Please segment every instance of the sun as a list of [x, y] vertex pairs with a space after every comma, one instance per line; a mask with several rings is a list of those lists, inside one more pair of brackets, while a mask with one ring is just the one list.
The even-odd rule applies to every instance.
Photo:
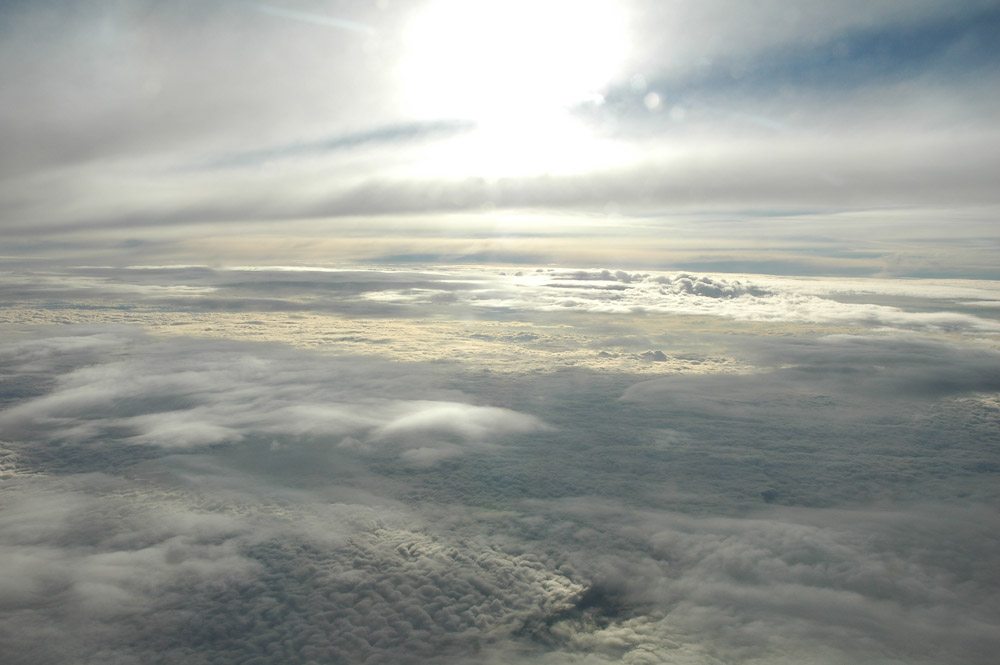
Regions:
[[623, 58], [625, 47], [622, 12], [610, 0], [507, 0], [500, 2], [470, 2], [466, 0], [440, 0], [417, 16], [406, 31], [402, 79], [405, 101], [416, 114], [459, 116], [483, 121], [563, 108], [590, 98], [615, 76]]
[[601, 91], [621, 74], [626, 48], [624, 13], [613, 0], [508, 0], [501, 2], [474, 2], [459, 0], [438, 0], [415, 16], [405, 31], [399, 81], [402, 103], [408, 115], [424, 118], [454, 118], [473, 121], [479, 127], [475, 135], [456, 141], [444, 152], [428, 156], [427, 170], [437, 173], [450, 167], [478, 175], [520, 175], [533, 171], [563, 171], [570, 164], [580, 164], [581, 150], [589, 156], [586, 133], [568, 112], [580, 103], [602, 103]]

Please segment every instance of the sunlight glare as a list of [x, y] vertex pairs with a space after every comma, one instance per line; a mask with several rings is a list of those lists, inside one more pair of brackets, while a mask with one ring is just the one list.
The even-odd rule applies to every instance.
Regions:
[[400, 72], [404, 103], [408, 112], [422, 117], [467, 119], [476, 122], [478, 131], [427, 152], [419, 170], [422, 175], [478, 175], [488, 177], [564, 172], [593, 167], [610, 157], [607, 141], [600, 145], [587, 128], [568, 113], [576, 105], [603, 103], [602, 91], [620, 72], [625, 55], [625, 24], [623, 12], [610, 0], [511, 0], [507, 2], [473, 3], [454, 0], [440, 0], [419, 14], [406, 31], [405, 57]]
[[486, 3], [443, 0], [432, 5], [413, 21], [406, 33], [406, 52], [401, 73], [405, 102], [412, 113], [437, 117], [459, 117], [482, 121], [516, 117], [565, 108], [592, 98], [616, 75], [625, 54], [624, 23], [622, 14], [610, 0], [512, 0]]

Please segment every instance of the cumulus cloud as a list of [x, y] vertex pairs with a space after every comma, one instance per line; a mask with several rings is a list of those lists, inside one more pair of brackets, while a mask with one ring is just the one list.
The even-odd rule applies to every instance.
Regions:
[[384, 438], [405, 436], [415, 433], [437, 433], [454, 435], [466, 439], [482, 439], [494, 432], [528, 432], [539, 428], [539, 422], [533, 417], [493, 407], [480, 407], [451, 403], [430, 403], [416, 402], [410, 407], [411, 411], [376, 429], [375, 436]]
[[[590, 654], [591, 662], [655, 663], [806, 662], [830, 664], [888, 657], [904, 662], [933, 663], [943, 656], [957, 663], [986, 663], [996, 638], [989, 626], [998, 584], [989, 569], [996, 557], [987, 543], [996, 539], [986, 534], [996, 519], [987, 508], [926, 507], [907, 510], [764, 511], [741, 518], [693, 517], [581, 497], [532, 506], [533, 513], [549, 513], [559, 526], [547, 544], [565, 567], [589, 578], [592, 590], [574, 609], [551, 622], [539, 639]], [[952, 539], [976, 543], [974, 552], [955, 552]], [[542, 662], [575, 662], [567, 652], [555, 652]], [[925, 539], [932, 532], [944, 539]]]
[[[908, 289], [901, 290], [897, 284], [885, 284], [886, 294], [881, 280], [848, 280], [843, 285], [836, 279], [817, 279], [812, 282], [768, 276], [725, 276], [685, 273], [656, 273], [601, 270], [597, 271], [546, 272], [517, 276], [498, 275], [467, 290], [453, 291], [457, 304], [519, 312], [577, 312], [619, 314], [643, 313], [712, 316], [745, 321], [832, 324], [938, 331], [990, 333], [1000, 332], [1000, 326], [986, 308], [982, 317], [959, 310], [967, 308], [955, 300], [969, 288], [968, 283], [943, 287], [940, 282], [929, 281], [930, 288], [938, 292], [944, 311], [902, 297], [892, 300], [890, 294], [914, 296], [921, 280], [911, 280]], [[366, 296], [381, 303], [434, 305], [429, 293], [389, 289]], [[990, 282], [976, 282], [972, 290], [983, 298], [994, 292]], [[887, 299], [899, 305], [883, 304]], [[869, 295], [858, 297], [866, 288]]]
[[355, 444], [351, 447], [379, 446], [397, 446], [403, 449], [403, 458], [417, 464], [431, 464], [441, 459], [459, 454], [471, 447], [483, 447], [500, 436], [536, 432], [547, 427], [533, 416], [495, 407], [481, 407], [457, 403], [415, 401], [406, 405], [402, 414], [373, 430], [366, 444]]
[[[813, 662], [829, 665], [868, 661], [987, 663], [997, 648], [996, 491], [1000, 357], [985, 336], [919, 333], [816, 334], [834, 329], [812, 319], [808, 334], [759, 335], [725, 307], [762, 308], [767, 300], [810, 296], [842, 307], [833, 297], [902, 300], [902, 314], [921, 314], [910, 297], [926, 284], [938, 307], [992, 293], [989, 284], [846, 282], [696, 274], [554, 269], [519, 275], [456, 268], [381, 274], [180, 269], [173, 283], [232, 290], [225, 298], [251, 297], [259, 279], [284, 299], [339, 283], [342, 297], [420, 303], [419, 344], [441, 344], [453, 357], [450, 362], [392, 363], [373, 357], [326, 355], [275, 343], [155, 336], [128, 326], [9, 326], [0, 347], [0, 460], [5, 498], [0, 510], [0, 565], [16, 573], [0, 581], [0, 647], [13, 663], [186, 662], [693, 663]], [[658, 376], [548, 362], [542, 371], [486, 372], [453, 343], [471, 333], [485, 346], [555, 347], [553, 329], [528, 323], [567, 297], [580, 303], [581, 315], [554, 317], [592, 356], [605, 342]], [[734, 323], [672, 326], [673, 316], [650, 316], [649, 303], [689, 301]], [[434, 319], [473, 312], [522, 318], [519, 323], [461, 327]], [[358, 348], [376, 352], [394, 319], [358, 323]], [[701, 362], [708, 348], [730, 360], [726, 374], [680, 373], [678, 364]], [[92, 297], [58, 301], [97, 320], [120, 316], [121, 309], [95, 309], [101, 287], [91, 284]], [[304, 334], [295, 317], [240, 316], [249, 331], [288, 325], [287, 335]], [[116, 302], [155, 310], [158, 295], [138, 290]], [[236, 330], [219, 315], [199, 318], [219, 338]], [[103, 278], [155, 282], [158, 268], [129, 277], [110, 269]], [[638, 304], [632, 315], [602, 308], [622, 297]], [[450, 302], [430, 301], [435, 292], [455, 295]]]
[[6, 341], [0, 351], [5, 377], [36, 377], [36, 391], [3, 396], [14, 404], [0, 413], [11, 454], [28, 473], [5, 475], [7, 500], [0, 512], [0, 563], [13, 574], [0, 583], [0, 644], [12, 663], [141, 662], [153, 657], [182, 662], [423, 662], [436, 658], [464, 658], [485, 644], [509, 637], [572, 606], [583, 588], [527, 553], [513, 553], [494, 544], [427, 529], [425, 521], [389, 498], [347, 488], [370, 453], [377, 464], [426, 469], [440, 460], [548, 429], [538, 418], [511, 410], [456, 401], [465, 395], [436, 385], [427, 372], [369, 361], [322, 358], [276, 346], [190, 340], [157, 341], [124, 327], [95, 327]]
[[[0, 511], [4, 532], [0, 560], [11, 574], [0, 587], [3, 649], [15, 663], [82, 662], [141, 662], [155, 657], [171, 662], [308, 662], [312, 660], [359, 662], [423, 662], [471, 653], [479, 644], [499, 640], [570, 607], [582, 588], [528, 556], [515, 556], [473, 541], [431, 537], [402, 525], [398, 515], [380, 514], [362, 506], [340, 505], [338, 512], [315, 519], [307, 505], [289, 519], [244, 491], [238, 505], [218, 500], [209, 513], [119, 480], [90, 476], [85, 491], [42, 491], [21, 487], [22, 497]], [[93, 496], [94, 489], [128, 491], [131, 497]], [[336, 529], [342, 538], [317, 537], [309, 528]], [[57, 614], [46, 611], [54, 602], [61, 608]]]
[[[394, 376], [391, 367], [327, 359], [320, 363], [272, 346], [264, 354], [236, 344], [220, 342], [156, 342], [127, 331], [105, 331], [85, 331], [62, 338], [8, 343], [0, 352], [6, 357], [8, 370], [16, 374], [39, 372], [42, 360], [57, 352], [65, 369], [52, 392], [16, 404], [0, 415], [0, 422], [10, 434], [28, 438], [41, 437], [68, 444], [133, 446], [144, 445], [180, 449], [243, 441], [247, 436], [288, 435], [336, 442], [347, 436], [379, 444], [379, 448], [436, 448], [440, 457], [459, 454], [470, 445], [499, 441], [506, 436], [533, 432], [545, 427], [537, 418], [505, 409], [445, 400], [412, 399], [420, 396], [462, 397], [452, 392], [427, 386], [417, 389], [417, 376]], [[105, 363], [95, 353], [105, 351]]]
[[[831, 664], [888, 655], [907, 662], [935, 662], [944, 649], [953, 663], [980, 663], [994, 648], [990, 609], [997, 593], [990, 487], [995, 403], [952, 398], [996, 391], [996, 352], [906, 338], [742, 339], [738, 351], [763, 371], [747, 376], [671, 377], [622, 388], [625, 377], [596, 378], [580, 372], [531, 377], [433, 379], [426, 368], [318, 356], [274, 345], [185, 339], [157, 340], [128, 329], [91, 327], [5, 341], [2, 355], [6, 377], [34, 377], [33, 390], [10, 396], [0, 419], [23, 474], [8, 475], [8, 499], [0, 513], [0, 561], [16, 574], [0, 584], [1, 643], [23, 662], [141, 662], [155, 656], [175, 662], [595, 662], [734, 662], [811, 660]], [[493, 394], [496, 403], [485, 406], [469, 394]], [[957, 554], [948, 543], [967, 543]]]
[[[769, 278], [767, 285], [754, 283], [752, 276], [745, 281], [737, 278], [683, 273], [616, 275], [606, 271], [599, 273], [573, 273], [563, 278], [579, 285], [570, 295], [550, 295], [539, 289], [534, 306], [545, 309], [573, 307], [589, 311], [619, 313], [643, 312], [706, 315], [754, 321], [776, 321], [855, 324], [924, 329], [984, 331], [1000, 331], [997, 322], [961, 312], [918, 312], [881, 304], [843, 302], [788, 288], [777, 279]], [[584, 286], [592, 281], [613, 282], [629, 286], [625, 288], [593, 288]]]

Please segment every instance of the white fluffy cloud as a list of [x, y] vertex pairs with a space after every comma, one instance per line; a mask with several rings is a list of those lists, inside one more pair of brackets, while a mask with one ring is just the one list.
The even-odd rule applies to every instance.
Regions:
[[[886, 280], [788, 279], [771, 276], [722, 276], [686, 273], [628, 273], [624, 271], [546, 271], [500, 278], [452, 293], [459, 303], [475, 308], [496, 308], [518, 312], [582, 312], [626, 315], [642, 313], [711, 316], [747, 321], [827, 324], [954, 332], [1000, 333], [1000, 325], [988, 309], [996, 293], [994, 283], [965, 281], [956, 285], [940, 280], [908, 280], [905, 286]], [[379, 302], [414, 303], [433, 307], [434, 289], [423, 291], [390, 289], [370, 293], [367, 297]], [[969, 301], [958, 302], [962, 294], [974, 294], [986, 304], [980, 315], [967, 313]], [[932, 294], [940, 300], [940, 307], [928, 308], [916, 298]], [[894, 300], [896, 305], [882, 304]]]
[[[41, 371], [56, 349], [61, 355], [60, 364], [68, 369], [50, 393], [22, 402], [0, 414], [0, 422], [11, 435], [47, 437], [64, 443], [101, 445], [107, 439], [117, 445], [152, 445], [169, 449], [182, 449], [243, 441], [248, 436], [290, 436], [327, 441], [332, 447], [348, 436], [356, 448], [422, 449], [424, 459], [460, 454], [469, 446], [490, 444], [510, 435], [531, 433], [546, 427], [538, 418], [501, 408], [469, 404], [460, 401], [416, 399], [417, 395], [462, 398], [460, 394], [420, 383], [420, 376], [394, 376], [387, 365], [375, 370], [357, 361], [315, 360], [270, 347], [263, 355], [243, 345], [221, 342], [179, 343], [148, 340], [131, 332], [114, 330], [55, 339], [15, 341], [0, 349], [15, 375]], [[109, 362], [99, 362], [97, 352], [114, 349]]]

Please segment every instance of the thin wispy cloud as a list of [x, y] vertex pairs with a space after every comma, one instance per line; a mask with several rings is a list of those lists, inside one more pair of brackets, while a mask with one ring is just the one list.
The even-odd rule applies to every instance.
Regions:
[[312, 13], [261, 3], [251, 5], [254, 10], [267, 15], [310, 24], [322, 27], [327, 27], [370, 35], [376, 32], [374, 27], [363, 23]]
[[443, 120], [425, 123], [414, 123], [387, 126], [365, 131], [319, 140], [259, 148], [247, 151], [226, 154], [207, 160], [206, 164], [207, 168], [230, 168], [254, 166], [277, 160], [320, 156], [325, 153], [352, 149], [381, 144], [393, 145], [422, 140], [438, 140], [473, 130], [476, 124], [466, 121], [447, 121]]

